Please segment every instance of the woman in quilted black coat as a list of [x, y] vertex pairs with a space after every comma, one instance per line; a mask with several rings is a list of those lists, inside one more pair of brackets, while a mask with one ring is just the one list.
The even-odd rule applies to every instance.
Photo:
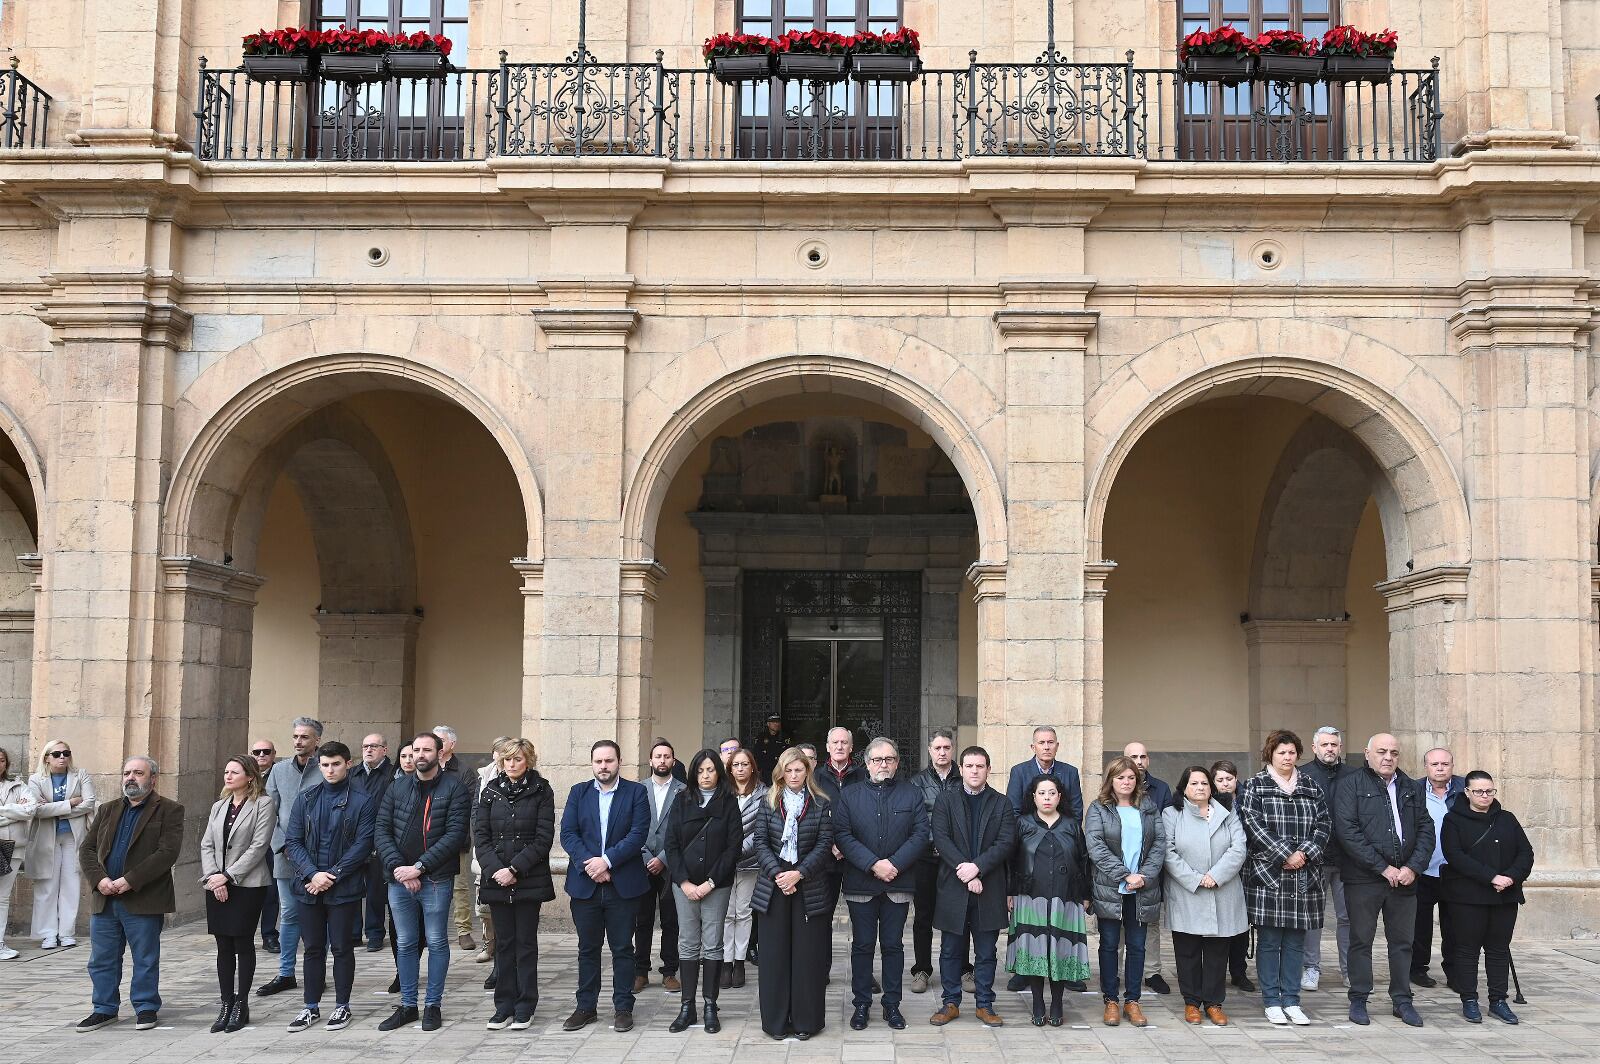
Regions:
[[1267, 767], [1242, 785], [1236, 804], [1247, 836], [1249, 854], [1243, 872], [1250, 923], [1257, 928], [1257, 966], [1267, 1018], [1276, 1025], [1310, 1023], [1300, 1006], [1300, 984], [1305, 930], [1321, 927], [1323, 916], [1322, 864], [1331, 833], [1331, 816], [1322, 788], [1296, 768], [1303, 745], [1293, 732], [1280, 730], [1268, 734], [1261, 755]]

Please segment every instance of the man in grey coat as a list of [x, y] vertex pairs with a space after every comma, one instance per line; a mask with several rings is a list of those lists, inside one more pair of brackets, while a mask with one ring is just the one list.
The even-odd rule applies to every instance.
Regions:
[[292, 724], [293, 756], [278, 761], [268, 774], [266, 792], [276, 805], [277, 823], [272, 836], [273, 870], [279, 896], [279, 968], [277, 976], [256, 989], [256, 996], [267, 997], [296, 987], [296, 955], [300, 937], [296, 897], [292, 888], [293, 866], [284, 856], [286, 833], [299, 794], [323, 783], [323, 778], [316, 753], [323, 733], [323, 723], [311, 717], [297, 717]]
[[650, 809], [650, 824], [642, 854], [649, 877], [649, 891], [639, 900], [635, 922], [634, 948], [635, 962], [634, 994], [640, 992], [649, 984], [654, 926], [658, 912], [661, 924], [661, 949], [663, 988], [669, 993], [680, 991], [677, 911], [665, 862], [667, 815], [678, 795], [687, 785], [673, 773], [677, 765], [673, 745], [664, 738], [656, 738], [650, 753], [651, 776], [644, 786]]

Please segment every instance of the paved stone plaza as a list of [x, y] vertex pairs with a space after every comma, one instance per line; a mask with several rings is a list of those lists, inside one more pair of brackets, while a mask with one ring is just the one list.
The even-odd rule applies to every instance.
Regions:
[[[0, 966], [0, 999], [7, 1019], [0, 1063], [27, 1062], [249, 1060], [266, 1064], [311, 1058], [330, 1064], [384, 1055], [397, 1060], [498, 1062], [516, 1060], [559, 1062], [584, 1056], [587, 1064], [687, 1059], [699, 1064], [740, 1064], [909, 1061], [957, 1064], [991, 1060], [997, 1051], [1010, 1058], [1098, 1056], [1140, 1061], [1321, 1062], [1331, 1057], [1400, 1062], [1591, 1061], [1600, 1057], [1600, 941], [1520, 943], [1516, 956], [1528, 1005], [1517, 1007], [1524, 1023], [1514, 1029], [1489, 1018], [1481, 1028], [1466, 1024], [1443, 988], [1419, 993], [1418, 1006], [1428, 1026], [1413, 1031], [1374, 1008], [1374, 1025], [1362, 1031], [1344, 1022], [1342, 988], [1305, 995], [1306, 1009], [1319, 1023], [1304, 1030], [1273, 1029], [1260, 1014], [1259, 996], [1231, 993], [1227, 1006], [1235, 1026], [1188, 1028], [1181, 1020], [1181, 998], [1145, 996], [1150, 1028], [1105, 1028], [1098, 1022], [1099, 997], [1092, 993], [1069, 1000], [1068, 1027], [1035, 1029], [1027, 1021], [1026, 997], [1002, 993], [998, 1008], [1008, 1026], [991, 1032], [970, 1017], [970, 1000], [961, 1019], [943, 1031], [926, 1024], [938, 995], [906, 995], [907, 1030], [892, 1035], [876, 1014], [868, 1031], [857, 1034], [846, 1027], [846, 938], [837, 938], [834, 983], [838, 1005], [824, 1035], [808, 1042], [775, 1043], [762, 1035], [755, 1012], [755, 985], [723, 992], [723, 1033], [672, 1035], [665, 1029], [679, 1002], [655, 983], [639, 998], [635, 1031], [622, 1036], [599, 1024], [574, 1035], [559, 1029], [572, 1004], [576, 942], [572, 934], [550, 934], [542, 941], [546, 980], [533, 1031], [485, 1031], [491, 1007], [480, 985], [488, 968], [454, 952], [442, 1031], [424, 1035], [418, 1027], [384, 1036], [376, 1028], [395, 1000], [382, 992], [393, 975], [388, 954], [359, 953], [355, 1026], [333, 1034], [319, 1027], [295, 1036], [283, 1030], [300, 1005], [293, 992], [253, 1005], [254, 1026], [233, 1036], [209, 1034], [217, 1000], [211, 944], [193, 924], [167, 934], [164, 963], [162, 1027], [137, 1033], [125, 1005], [122, 1023], [104, 1031], [80, 1035], [71, 1028], [88, 1010], [87, 945], [48, 954], [29, 948], [18, 961]], [[270, 976], [272, 955], [260, 954], [260, 979]]]

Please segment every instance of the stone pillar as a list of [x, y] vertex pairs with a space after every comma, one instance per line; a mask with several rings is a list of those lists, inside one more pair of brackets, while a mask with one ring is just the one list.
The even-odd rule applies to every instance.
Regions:
[[[957, 723], [958, 666], [959, 656], [959, 595], [962, 589], [963, 574], [960, 568], [930, 567], [924, 571], [924, 589], [921, 626], [922, 667], [922, 723], [920, 741], [925, 750], [931, 729], [937, 727], [955, 728]], [[919, 765], [924, 751], [913, 751], [911, 759]]]
[[1098, 792], [1104, 759], [1104, 603], [1107, 593], [1106, 583], [1117, 567], [1114, 561], [1088, 562], [1084, 567], [1084, 591], [1083, 614], [1084, 638], [1083, 713], [1083, 744], [1082, 761], [1078, 763], [1085, 795]]
[[[702, 743], [709, 748], [723, 736], [737, 733], [738, 717], [738, 678], [742, 615], [740, 609], [737, 565], [708, 565], [703, 562], [700, 569], [704, 585], [705, 614], [704, 631], [703, 701], [704, 707]], [[705, 550], [705, 537], [702, 535], [702, 554]]]
[[86, 35], [83, 43], [92, 77], [85, 87], [81, 128], [68, 137], [73, 143], [88, 146], [179, 147], [179, 86], [192, 83], [193, 73], [185, 69], [182, 35], [192, 15], [185, 11], [186, 0], [149, 0], [132, 3], [122, 0], [86, 0], [81, 9]]
[[28, 744], [31, 694], [34, 621], [33, 609], [0, 609], [0, 745], [10, 751], [15, 763], [11, 766], [13, 774], [30, 775], [39, 751]]
[[623, 695], [619, 670], [622, 633], [622, 573], [619, 557], [626, 341], [639, 316], [631, 308], [616, 305], [549, 307], [533, 312], [547, 343], [548, 383], [544, 430], [546, 521], [543, 578], [542, 719], [543, 759], [557, 791], [588, 774], [590, 744], [598, 738], [614, 738], [623, 744], [623, 765], [632, 766], [638, 743], [636, 733], [630, 744], [620, 732], [626, 726], [638, 732], [639, 690]]
[[1267, 732], [1279, 727], [1292, 730], [1309, 744], [1316, 729], [1328, 724], [1347, 732], [1347, 652], [1350, 624], [1346, 621], [1253, 619], [1243, 623], [1249, 671], [1250, 750], [1260, 749]]
[[[965, 575], [973, 588], [973, 597], [977, 607], [977, 680], [978, 702], [977, 734], [974, 739], [989, 750], [994, 763], [1009, 766], [1001, 744], [1006, 740], [1007, 714], [1006, 654], [1005, 627], [1006, 570], [1004, 565], [979, 562], [969, 567]], [[958, 746], [967, 744], [969, 736], [958, 736]]]
[[617, 738], [622, 748], [622, 763], [626, 766], [646, 766], [655, 712], [653, 681], [653, 653], [655, 610], [659, 585], [666, 575], [665, 567], [654, 561], [624, 561], [621, 570], [620, 634], [617, 655], [618, 693]]
[[1561, 4], [1513, 4], [1498, 0], [1470, 0], [1458, 8], [1460, 33], [1458, 62], [1446, 66], [1465, 88], [1460, 98], [1467, 124], [1456, 146], [1459, 150], [1494, 148], [1577, 148], [1579, 139], [1565, 130], [1565, 84]]
[[327, 736], [356, 746], [367, 733], [378, 732], [389, 738], [392, 748], [398, 749], [397, 737], [416, 730], [415, 704], [416, 643], [421, 619], [413, 613], [346, 613], [320, 612], [314, 615], [319, 631], [319, 679], [318, 718], [323, 721]]
[[[1420, 755], [1432, 746], [1450, 743], [1459, 763], [1467, 756], [1467, 629], [1465, 608], [1471, 571], [1466, 567], [1435, 567], [1379, 584], [1389, 622], [1390, 730], [1400, 741], [1404, 767], [1420, 775]], [[1369, 736], [1349, 736], [1350, 751], [1358, 753]]]
[[521, 705], [521, 735], [534, 744], [536, 754], [543, 762], [544, 752], [542, 726], [543, 631], [544, 627], [543, 562], [523, 558], [511, 560], [511, 567], [519, 574], [524, 605]]

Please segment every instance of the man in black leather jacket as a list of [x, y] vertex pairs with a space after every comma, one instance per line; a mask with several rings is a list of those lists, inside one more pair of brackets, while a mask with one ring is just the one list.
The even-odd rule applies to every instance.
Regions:
[[[930, 839], [930, 849], [916, 865], [914, 899], [912, 993], [925, 993], [932, 976], [932, 937], [939, 865], [939, 856]], [[961, 785], [960, 775], [953, 765], [954, 737], [951, 729], [937, 728], [932, 731], [928, 748], [929, 764], [909, 780], [921, 793], [930, 819], [936, 801], [943, 792]], [[964, 964], [964, 973], [972, 970], [970, 964]]]

